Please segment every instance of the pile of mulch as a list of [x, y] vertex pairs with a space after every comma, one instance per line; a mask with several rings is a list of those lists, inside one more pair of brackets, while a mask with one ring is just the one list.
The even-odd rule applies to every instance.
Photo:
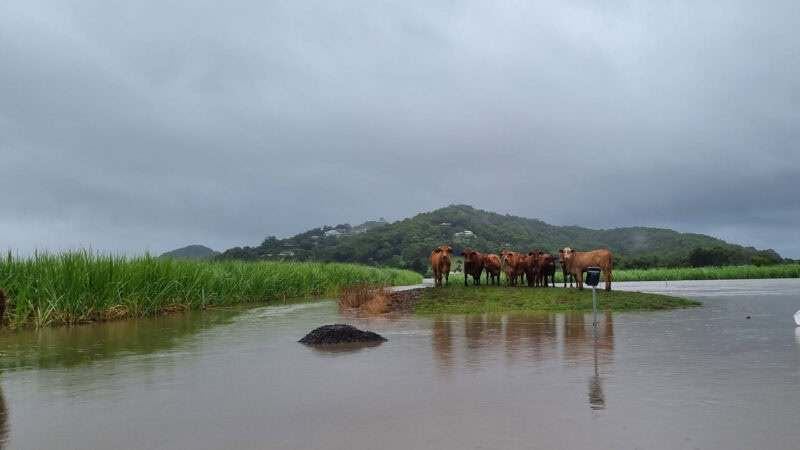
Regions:
[[328, 344], [335, 344], [359, 342], [382, 342], [388, 340], [374, 332], [360, 330], [352, 326], [344, 324], [335, 324], [333, 325], [325, 325], [315, 329], [298, 341], [301, 343], [313, 345]]
[[416, 288], [407, 290], [392, 292], [389, 300], [391, 305], [389, 310], [392, 312], [407, 313], [412, 313], [416, 300], [419, 299], [426, 288]]

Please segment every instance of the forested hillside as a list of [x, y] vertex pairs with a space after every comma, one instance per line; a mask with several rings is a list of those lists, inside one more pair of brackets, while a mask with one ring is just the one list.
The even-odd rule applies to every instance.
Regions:
[[227, 250], [219, 257], [250, 260], [275, 259], [279, 260], [351, 262], [411, 269], [423, 273], [427, 270], [430, 251], [441, 244], [450, 244], [458, 255], [463, 249], [470, 248], [484, 252], [498, 253], [505, 248], [526, 252], [536, 248], [555, 254], [559, 248], [570, 246], [581, 251], [603, 248], [611, 250], [615, 256], [615, 266], [620, 268], [677, 267], [701, 265], [748, 264], [754, 263], [769, 264], [783, 262], [782, 257], [772, 250], [760, 251], [752, 247], [742, 247], [703, 234], [681, 233], [667, 229], [636, 227], [597, 230], [573, 226], [554, 226], [538, 220], [478, 210], [467, 205], [453, 205], [392, 223], [381, 220], [353, 227], [347, 224], [313, 229], [286, 239], [268, 237], [257, 247], [238, 247]]

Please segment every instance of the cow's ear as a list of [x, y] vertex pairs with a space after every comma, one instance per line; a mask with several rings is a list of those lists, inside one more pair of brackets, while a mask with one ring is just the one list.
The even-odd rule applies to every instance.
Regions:
[[447, 248], [447, 252], [449, 253], [453, 253], [453, 249], [452, 248], [448, 246]]
[[466, 253], [465, 252], [461, 252], [461, 256], [466, 256]]
[[434, 253], [440, 253], [441, 251], [441, 249], [440, 248], [436, 248], [434, 251]]
[[534, 252], [529, 252], [528, 255], [530, 256], [534, 255]]

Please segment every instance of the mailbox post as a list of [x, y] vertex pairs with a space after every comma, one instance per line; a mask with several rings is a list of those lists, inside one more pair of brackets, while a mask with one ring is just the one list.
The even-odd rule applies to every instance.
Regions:
[[596, 291], [596, 286], [598, 285], [600, 277], [601, 269], [600, 267], [588, 267], [586, 271], [586, 277], [585, 284], [586, 284], [592, 287], [593, 307], [593, 317], [594, 315], [593, 324], [595, 335], [597, 332], [597, 314]]

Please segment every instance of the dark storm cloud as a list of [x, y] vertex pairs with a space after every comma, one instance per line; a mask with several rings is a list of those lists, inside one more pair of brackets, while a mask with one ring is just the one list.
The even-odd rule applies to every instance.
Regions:
[[800, 215], [800, 140], [799, 33], [793, 22], [800, 10], [796, 3], [638, 2], [391, 2], [62, 2], [6, 1], [0, 8], [0, 152], [4, 165], [0, 247], [22, 250], [86, 246], [106, 250], [159, 252], [198, 241], [219, 249], [259, 242], [267, 234], [285, 236], [316, 226], [378, 218], [398, 219], [455, 202], [554, 222], [602, 227], [645, 225], [699, 232], [800, 257], [800, 246], [792, 234]]

